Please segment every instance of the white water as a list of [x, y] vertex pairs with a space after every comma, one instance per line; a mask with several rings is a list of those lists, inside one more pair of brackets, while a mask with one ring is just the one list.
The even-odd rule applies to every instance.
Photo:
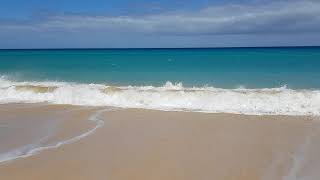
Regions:
[[[141, 108], [162, 110], [210, 112], [217, 112], [230, 113], [263, 115], [267, 114], [276, 115], [320, 115], [320, 90], [293, 90], [285, 87], [264, 89], [247, 89], [243, 88], [231, 89], [225, 89], [210, 87], [195, 87], [189, 88], [183, 87], [181, 83], [175, 84], [168, 82], [163, 86], [159, 87], [149, 86], [133, 86], [113, 87], [101, 84], [81, 84], [61, 82], [17, 82], [8, 80], [4, 78], [0, 78], [0, 103], [34, 103], [43, 102], [55, 104], [64, 104], [94, 106], [110, 106], [126, 108]], [[43, 93], [38, 92], [34, 90], [35, 86], [48, 87], [55, 87], [53, 90]], [[18, 89], [19, 86], [26, 86], [29, 88]]]

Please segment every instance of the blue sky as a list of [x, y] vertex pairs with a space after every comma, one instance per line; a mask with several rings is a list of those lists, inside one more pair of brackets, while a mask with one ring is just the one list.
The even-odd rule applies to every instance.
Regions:
[[320, 0], [285, 0], [281, 1], [265, 0], [161, 0], [156, 1], [148, 0], [118, 0], [114, 1], [92, 0], [65, 1], [61, 0], [31, 0], [27, 1], [17, 0], [6, 1], [0, 0], [0, 48], [109, 48], [164, 47], [217, 47], [240, 46], [279, 46], [320, 45]]

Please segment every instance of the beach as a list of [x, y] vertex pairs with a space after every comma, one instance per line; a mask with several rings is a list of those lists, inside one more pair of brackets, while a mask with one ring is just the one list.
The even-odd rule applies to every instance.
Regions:
[[[59, 117], [54, 129], [49, 137], [42, 146], [49, 146], [29, 156], [6, 161], [0, 164], [0, 179], [40, 179], [44, 180], [69, 179], [100, 179], [123, 180], [129, 179], [150, 180], [164, 179], [185, 180], [203, 179], [236, 180], [280, 179], [287, 180], [308, 178], [317, 180], [320, 176], [316, 169], [320, 164], [320, 159], [317, 154], [320, 149], [320, 129], [319, 118], [315, 116], [247, 115], [221, 113], [183, 112], [120, 108], [38, 104], [5, 104], [0, 106], [0, 124], [5, 123], [9, 116], [14, 116], [22, 121], [29, 117], [33, 120], [43, 115]], [[58, 146], [54, 146], [59, 142], [65, 142]], [[25, 136], [16, 136], [15, 137], [28, 138]], [[24, 132], [16, 131], [18, 135]], [[58, 112], [54, 116], [51, 112]]]
[[320, 152], [320, 47], [267, 47], [251, 48], [220, 48], [128, 49], [32, 49], [0, 50], [0, 180], [39, 180], [75, 179], [92, 180], [223, 180], [319, 180]]

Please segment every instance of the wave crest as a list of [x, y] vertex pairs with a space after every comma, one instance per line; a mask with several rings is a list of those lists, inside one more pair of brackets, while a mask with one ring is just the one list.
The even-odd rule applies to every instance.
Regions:
[[0, 78], [0, 103], [29, 103], [46, 102], [54, 104], [65, 104], [95, 106], [110, 106], [128, 108], [140, 108], [164, 110], [176, 110], [227, 113], [249, 114], [262, 115], [268, 114], [277, 115], [320, 115], [320, 90], [293, 90], [286, 87], [258, 89], [247, 89], [243, 87], [235, 89], [226, 89], [211, 87], [185, 87], [180, 83], [175, 83], [168, 82], [163, 86], [158, 87], [150, 86], [111, 86], [100, 84], [81, 84], [61, 82], [17, 82], [8, 80], [4, 78]]
[[15, 86], [15, 88], [17, 91], [31, 91], [35, 93], [48, 93], [52, 92], [56, 89], [58, 88], [55, 86], [46, 86], [30, 85], [19, 85]]

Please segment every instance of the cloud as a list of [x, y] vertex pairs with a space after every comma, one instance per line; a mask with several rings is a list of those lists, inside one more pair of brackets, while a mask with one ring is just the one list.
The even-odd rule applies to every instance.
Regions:
[[60, 15], [52, 16], [37, 21], [7, 22], [0, 23], [0, 33], [4, 31], [21, 31], [44, 32], [75, 32], [122, 33], [156, 34], [173, 35], [226, 35], [231, 34], [235, 35], [244, 34], [270, 34], [293, 33], [307, 33], [311, 32], [315, 33], [320, 32], [320, 1], [300, 0], [298, 1], [288, 1], [248, 4], [229, 4], [209, 7], [195, 11], [167, 12], [166, 13], [140, 16], [117, 16], [119, 17], [105, 16], [75, 15]]

